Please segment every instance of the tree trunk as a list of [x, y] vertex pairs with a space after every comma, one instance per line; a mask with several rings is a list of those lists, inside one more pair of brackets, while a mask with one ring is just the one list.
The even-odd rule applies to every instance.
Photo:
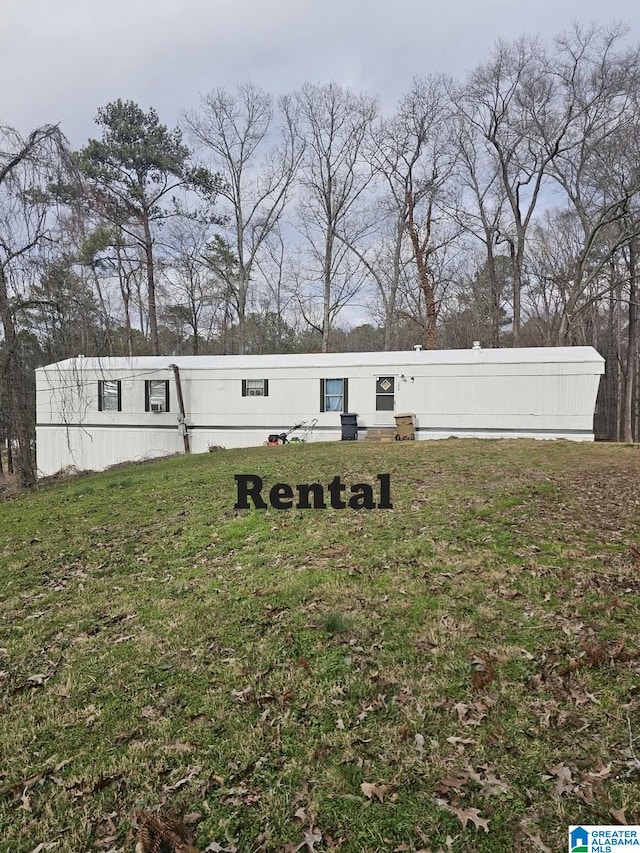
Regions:
[[121, 288], [121, 292], [123, 300], [123, 308], [124, 312], [127, 347], [128, 354], [130, 357], [134, 357], [133, 334], [130, 313], [130, 293], [127, 289], [126, 295], [124, 289]]
[[617, 365], [616, 376], [615, 422], [615, 440], [620, 442], [622, 431], [622, 401], [623, 397], [622, 388], [622, 367], [621, 363], [622, 343], [622, 282], [619, 281], [616, 288], [615, 309], [615, 352]]
[[7, 471], [10, 475], [14, 473], [13, 450], [13, 440], [12, 436], [11, 423], [9, 419], [6, 432], [7, 452]]
[[326, 232], [323, 271], [323, 306], [322, 337], [321, 352], [325, 353], [329, 352], [330, 334], [330, 312], [331, 290], [331, 272], [333, 253], [333, 234], [330, 227]]
[[629, 304], [627, 350], [626, 364], [624, 371], [624, 392], [622, 404], [622, 441], [633, 442], [633, 398], [635, 367], [638, 347], [638, 294], [636, 244], [632, 240], [629, 245], [629, 258], [628, 262], [629, 274]]
[[149, 330], [152, 355], [159, 355], [159, 344], [157, 318], [156, 296], [154, 270], [153, 245], [148, 213], [146, 209], [142, 217], [142, 222], [144, 233], [144, 244], [148, 291]]
[[521, 304], [522, 282], [522, 273], [524, 258], [524, 235], [519, 235], [517, 247], [514, 247], [514, 252], [512, 257], [513, 267], [513, 347], [519, 347], [521, 344]]
[[493, 243], [489, 234], [486, 241], [487, 249], [487, 267], [489, 276], [491, 303], [491, 336], [490, 343], [491, 347], [499, 347], [500, 343], [500, 289], [498, 284], [495, 263], [495, 258], [493, 250]]
[[405, 227], [405, 213], [403, 209], [398, 218], [393, 255], [393, 269], [391, 285], [386, 296], [385, 313], [384, 346], [385, 351], [391, 351], [398, 344], [398, 336], [396, 320], [396, 304], [401, 272], [403, 238]]
[[[92, 271], [95, 288], [102, 313], [102, 317], [104, 324], [108, 353], [109, 357], [114, 355], [113, 344], [113, 338], [109, 313], [104, 298], [102, 288], [100, 283], [100, 279], [94, 266], [92, 264]], [[82, 352], [88, 353], [88, 349], [86, 345]]]
[[237, 341], [237, 349], [239, 355], [244, 355], [246, 347], [246, 307], [248, 287], [248, 272], [243, 266], [239, 270], [237, 296], [238, 318]]
[[437, 347], [436, 329], [437, 315], [437, 304], [435, 298], [435, 287], [428, 266], [428, 260], [431, 249], [429, 244], [431, 231], [431, 205], [429, 205], [427, 216], [427, 233], [425, 239], [421, 243], [418, 231], [414, 219], [414, 199], [412, 191], [407, 190], [407, 228], [412, 244], [417, 271], [419, 285], [425, 300], [424, 344], [426, 349], [434, 351]]
[[[9, 442], [14, 435], [18, 444], [16, 466], [20, 486], [27, 487], [35, 483], [35, 470], [31, 450], [31, 435], [26, 403], [24, 377], [19, 358], [19, 344], [7, 288], [4, 271], [0, 268], [0, 314], [7, 353], [8, 419], [11, 426], [9, 433]], [[10, 453], [12, 449], [9, 443]]]

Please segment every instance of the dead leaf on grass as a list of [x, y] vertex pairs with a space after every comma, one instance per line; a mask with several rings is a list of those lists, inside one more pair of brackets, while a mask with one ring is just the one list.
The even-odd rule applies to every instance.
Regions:
[[364, 782], [359, 786], [367, 799], [371, 800], [375, 796], [382, 804], [384, 801], [384, 796], [391, 790], [391, 786], [383, 784], [379, 786], [371, 783]]
[[172, 784], [163, 786], [163, 793], [167, 794], [176, 792], [197, 777], [200, 773], [202, 769], [199, 765], [188, 770], [187, 776]]
[[30, 676], [26, 679], [27, 685], [33, 687], [37, 687], [44, 686], [52, 678], [55, 673], [55, 670], [49, 671], [50, 672], [35, 674]]
[[612, 764], [605, 765], [600, 761], [593, 769], [581, 774], [583, 779], [590, 781], [605, 779], [610, 778], [612, 771]]
[[315, 845], [322, 843], [322, 832], [316, 827], [310, 827], [305, 830], [303, 841], [298, 844], [293, 843], [285, 845], [283, 849], [283, 853], [298, 853], [301, 849], [306, 847], [312, 853], [314, 853]]
[[489, 831], [488, 825], [489, 820], [481, 817], [478, 809], [474, 808], [459, 809], [452, 806], [442, 800], [437, 800], [438, 804], [443, 808], [456, 816], [461, 823], [464, 830], [470, 820], [473, 823], [476, 829], [482, 828], [487, 834]]
[[540, 853], [553, 853], [553, 851], [544, 843], [540, 837], [539, 832], [537, 832], [523, 820], [520, 824], [520, 827], [522, 831], [533, 844], [536, 850], [540, 851]]
[[623, 808], [619, 809], [613, 808], [615, 807], [610, 807], [609, 812], [612, 817], [621, 825], [629, 825]]
[[174, 743], [165, 745], [164, 748], [167, 751], [173, 752], [184, 753], [192, 750], [196, 748], [196, 744], [190, 743]]
[[492, 769], [488, 767], [481, 767], [482, 773], [478, 773], [470, 765], [466, 769], [469, 779], [475, 782], [481, 786], [481, 794], [486, 797], [498, 794], [509, 793], [509, 786], [504, 782], [496, 777]]
[[465, 784], [467, 783], [468, 779], [467, 774], [457, 776], [449, 775], [442, 778], [438, 783], [438, 789], [441, 793], [446, 794], [451, 790], [461, 793]]
[[550, 768], [551, 776], [543, 776], [542, 779], [549, 779], [556, 776], [555, 791], [556, 795], [561, 796], [562, 794], [571, 793], [574, 788], [574, 784], [570, 768], [565, 765], [556, 765]]
[[214, 774], [210, 774], [206, 782], [201, 789], [201, 796], [204, 798], [212, 787], [217, 787], [219, 788], [224, 786], [225, 782], [224, 778], [218, 775]]
[[[486, 712], [491, 702], [487, 697], [477, 701], [472, 704], [468, 704], [463, 702], [458, 702], [451, 708], [457, 713], [459, 721], [464, 727], [475, 726], [479, 726], [484, 718], [487, 716]], [[470, 713], [474, 715], [469, 717]]]
[[452, 736], [447, 738], [446, 737], [447, 742], [453, 745], [471, 745], [475, 743], [474, 739], [461, 737], [457, 736]]
[[254, 790], [244, 786], [240, 786], [235, 788], [229, 788], [221, 800], [221, 803], [225, 805], [253, 805], [261, 801], [261, 794]]
[[252, 693], [253, 689], [250, 685], [242, 689], [231, 691], [231, 694], [238, 703], [244, 704]]

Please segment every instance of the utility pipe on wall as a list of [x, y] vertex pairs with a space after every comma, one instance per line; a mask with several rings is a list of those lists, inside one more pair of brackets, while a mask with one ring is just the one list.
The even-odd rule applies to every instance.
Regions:
[[185, 410], [179, 369], [176, 364], [172, 364], [168, 367], [173, 370], [176, 387], [179, 411], [178, 420], [178, 426], [183, 438], [185, 455], [190, 453], [190, 444], [186, 420]]

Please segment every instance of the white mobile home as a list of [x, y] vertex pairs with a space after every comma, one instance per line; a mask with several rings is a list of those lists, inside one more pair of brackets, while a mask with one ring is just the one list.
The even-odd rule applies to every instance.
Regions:
[[[604, 372], [604, 360], [592, 347], [500, 349], [481, 349], [476, 345], [472, 350], [379, 352], [335, 354], [102, 358], [73, 358], [36, 370], [37, 416], [37, 462], [40, 475], [50, 475], [68, 466], [98, 470], [113, 464], [183, 451], [185, 431], [192, 452], [205, 452], [209, 446], [238, 447], [263, 445], [269, 434], [286, 431], [299, 422], [318, 419], [311, 440], [341, 439], [341, 412], [357, 413], [359, 437], [366, 437], [366, 429], [394, 426], [394, 413], [414, 412], [418, 440], [453, 436], [558, 438], [593, 441], [593, 416], [600, 375]], [[183, 420], [177, 382], [182, 392]]]

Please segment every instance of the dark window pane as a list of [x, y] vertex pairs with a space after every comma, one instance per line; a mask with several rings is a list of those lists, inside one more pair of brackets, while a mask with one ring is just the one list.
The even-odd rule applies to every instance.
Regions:
[[376, 396], [376, 411], [393, 411], [394, 407], [394, 395], [390, 394], [380, 394]]

